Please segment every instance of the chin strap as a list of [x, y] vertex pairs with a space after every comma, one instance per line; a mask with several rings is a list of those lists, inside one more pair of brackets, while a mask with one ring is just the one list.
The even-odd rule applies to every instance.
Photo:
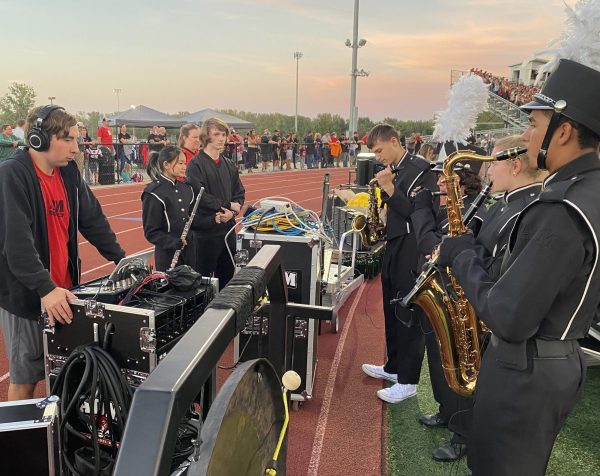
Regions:
[[538, 169], [545, 170], [547, 169], [546, 164], [547, 152], [552, 138], [559, 124], [562, 113], [566, 106], [566, 102], [563, 100], [558, 100], [554, 106], [554, 111], [551, 118], [542, 144], [537, 156], [537, 165]]

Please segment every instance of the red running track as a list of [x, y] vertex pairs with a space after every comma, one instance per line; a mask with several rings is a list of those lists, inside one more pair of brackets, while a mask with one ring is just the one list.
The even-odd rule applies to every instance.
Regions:
[[[291, 413], [287, 461], [288, 475], [366, 475], [385, 473], [385, 457], [382, 445], [385, 427], [383, 407], [375, 394], [382, 384], [363, 375], [360, 368], [363, 362], [381, 362], [385, 353], [380, 283], [375, 279], [366, 283], [350, 297], [340, 312], [340, 332], [332, 335], [325, 324], [318, 342], [318, 363], [313, 399], [302, 404], [299, 411]], [[268, 196], [285, 196], [303, 207], [319, 212], [321, 207], [323, 174], [329, 172], [331, 189], [348, 182], [348, 169], [313, 170], [244, 175], [242, 180], [246, 189], [246, 203], [251, 204]], [[129, 255], [150, 248], [143, 235], [141, 219], [141, 193], [145, 184], [97, 187], [93, 190], [122, 246]], [[88, 281], [107, 274], [113, 269], [114, 263], [109, 263], [80, 235], [79, 248], [83, 264], [82, 282]], [[0, 338], [0, 401], [5, 401], [8, 384], [8, 369], [3, 342]], [[221, 366], [232, 365], [233, 349], [231, 344], [221, 360]], [[223, 382], [231, 372], [219, 369], [219, 382]], [[36, 392], [42, 396], [46, 391], [40, 383]]]

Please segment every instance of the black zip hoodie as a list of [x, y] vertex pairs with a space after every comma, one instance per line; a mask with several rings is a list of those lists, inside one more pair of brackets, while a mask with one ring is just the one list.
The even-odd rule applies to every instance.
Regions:
[[[27, 149], [17, 151], [13, 157], [0, 164], [0, 306], [14, 315], [30, 319], [37, 319], [40, 315], [41, 307], [40, 298], [52, 291], [57, 286], [50, 278], [50, 259], [45, 207], [39, 181]], [[125, 256], [97, 200], [81, 176], [73, 161], [66, 166], [55, 170], [62, 176], [69, 205], [70, 216], [68, 250], [69, 261], [68, 265], [73, 285], [78, 285], [81, 275], [77, 235], [78, 230], [106, 259], [116, 263]]]

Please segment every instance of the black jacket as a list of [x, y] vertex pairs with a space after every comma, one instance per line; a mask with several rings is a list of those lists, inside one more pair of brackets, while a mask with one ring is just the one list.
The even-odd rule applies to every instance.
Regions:
[[433, 191], [437, 190], [436, 179], [435, 173], [431, 171], [431, 163], [419, 157], [406, 154], [397, 167], [397, 172], [393, 180], [395, 189], [393, 194], [390, 198], [385, 192], [382, 192], [382, 201], [387, 204], [387, 212], [386, 235], [388, 241], [411, 233], [411, 215], [413, 211], [413, 205], [409, 197], [411, 192], [415, 187], [420, 186], [427, 188]]
[[[40, 316], [40, 298], [52, 291], [56, 286], [50, 278], [50, 260], [45, 207], [37, 175], [27, 150], [18, 150], [14, 156], [0, 165], [0, 307], [20, 317], [36, 319]], [[87, 185], [82, 179], [75, 163], [71, 162], [67, 167], [56, 169], [62, 176], [69, 204], [70, 217], [68, 250], [70, 275], [74, 286], [78, 285], [81, 275], [77, 236], [78, 230], [106, 259], [117, 262], [126, 255], [117, 242], [116, 237], [103, 213], [99, 203]]]
[[245, 198], [245, 190], [241, 182], [236, 166], [229, 160], [221, 154], [219, 164], [215, 163], [202, 149], [189, 163], [186, 172], [187, 181], [192, 185], [196, 194], [202, 186], [204, 190], [198, 211], [198, 218], [194, 220], [194, 229], [201, 232], [205, 236], [224, 236], [235, 223], [235, 219], [225, 223], [216, 223], [209, 218], [214, 216], [216, 212], [220, 212], [221, 208], [230, 209], [230, 202], [236, 202], [243, 206]]

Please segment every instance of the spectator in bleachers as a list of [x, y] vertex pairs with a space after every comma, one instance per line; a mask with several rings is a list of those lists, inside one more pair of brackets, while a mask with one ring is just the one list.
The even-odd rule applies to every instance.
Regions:
[[486, 83], [490, 84], [491, 91], [503, 98], [519, 106], [527, 103], [533, 100], [533, 96], [541, 89], [537, 86], [530, 86], [512, 81], [506, 78], [496, 76], [488, 72], [473, 67], [470, 72], [483, 78]]

